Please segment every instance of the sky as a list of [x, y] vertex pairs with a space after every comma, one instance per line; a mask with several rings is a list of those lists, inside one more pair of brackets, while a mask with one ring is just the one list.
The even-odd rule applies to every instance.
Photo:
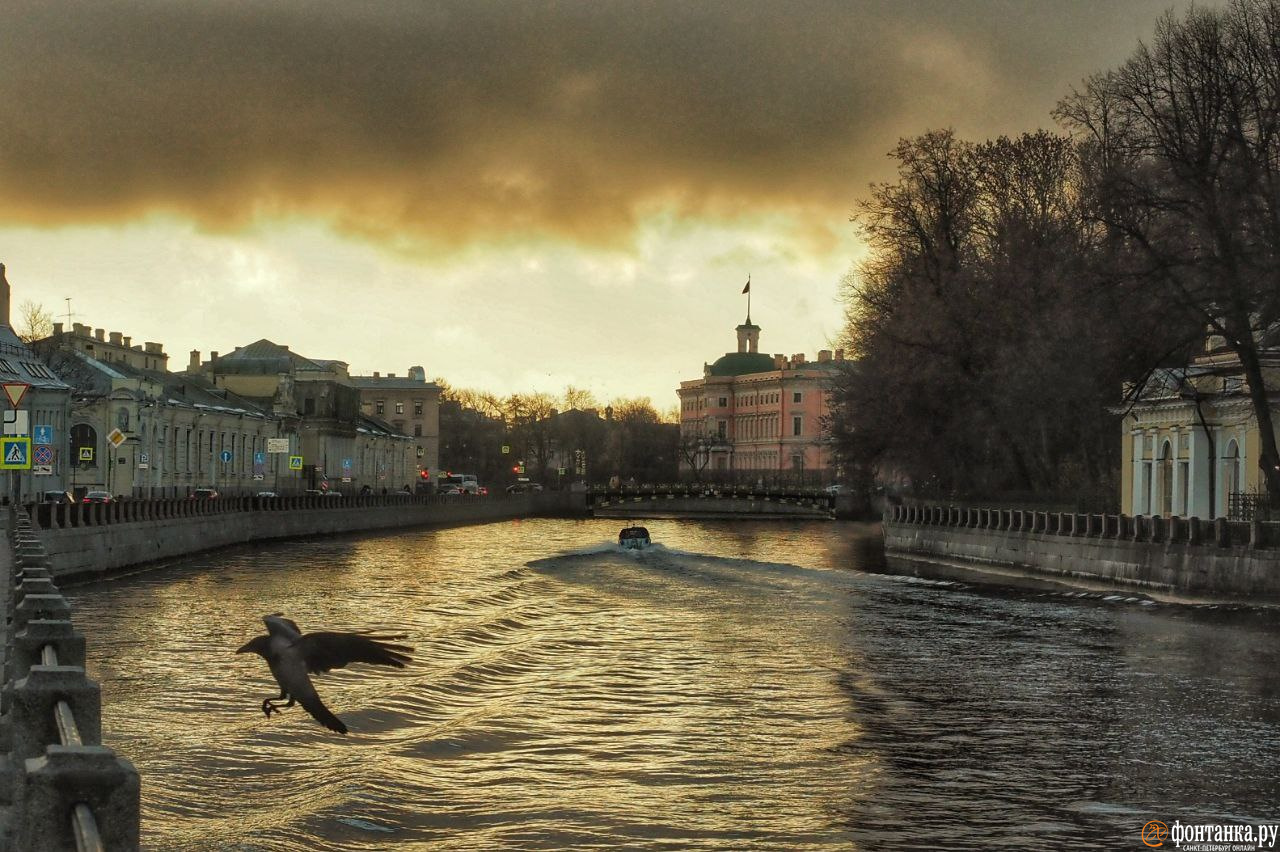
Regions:
[[790, 354], [836, 347], [842, 327], [841, 280], [862, 255], [852, 216], [872, 183], [893, 179], [890, 151], [898, 139], [945, 127], [973, 140], [1055, 126], [1050, 110], [1086, 77], [1124, 62], [1165, 11], [1188, 6], [1168, 0], [683, 0], [676, 2], [461, 0], [351, 3], [346, 0], [11, 0], [0, 13], [0, 249], [16, 305], [30, 301], [65, 319], [164, 344], [173, 370], [185, 367], [191, 350], [226, 352], [265, 337], [308, 357], [344, 360], [355, 374], [403, 372], [415, 364], [452, 385], [503, 393], [586, 388], [603, 400], [649, 396], [661, 411], [676, 404], [675, 388], [736, 345], [734, 327], [745, 318], [747, 277], [762, 351]]

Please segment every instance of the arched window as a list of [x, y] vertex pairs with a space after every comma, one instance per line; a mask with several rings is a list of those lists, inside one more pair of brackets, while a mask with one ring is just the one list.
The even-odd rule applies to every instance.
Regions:
[[1228, 443], [1225, 456], [1226, 460], [1224, 473], [1226, 478], [1225, 489], [1228, 500], [1231, 496], [1240, 492], [1241, 476], [1239, 446], [1233, 438]]
[[71, 464], [96, 464], [97, 435], [95, 429], [87, 424], [77, 424], [72, 426], [69, 435], [69, 458]]
[[1161, 446], [1160, 461], [1161, 495], [1158, 513], [1169, 515], [1173, 513], [1173, 462], [1171, 444], [1167, 439]]

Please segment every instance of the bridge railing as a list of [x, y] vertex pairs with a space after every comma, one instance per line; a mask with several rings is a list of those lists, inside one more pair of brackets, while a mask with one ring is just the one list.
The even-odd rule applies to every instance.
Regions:
[[1036, 511], [998, 508], [982, 508], [929, 504], [902, 504], [889, 506], [883, 518], [888, 523], [1091, 538], [1224, 547], [1243, 546], [1260, 548], [1280, 546], [1280, 523], [1230, 521], [1222, 516], [1210, 520], [1191, 517], [1137, 516]]
[[47, 554], [25, 510], [9, 507], [9, 543], [14, 557], [8, 585], [8, 625], [5, 631], [4, 687], [0, 692], [0, 736], [6, 753], [3, 791], [8, 795], [4, 842], [0, 847], [41, 852], [116, 850], [138, 849], [140, 832], [140, 781], [132, 764], [101, 744], [101, 698], [99, 685], [85, 676], [85, 638], [76, 632], [70, 620], [70, 607], [51, 579]]

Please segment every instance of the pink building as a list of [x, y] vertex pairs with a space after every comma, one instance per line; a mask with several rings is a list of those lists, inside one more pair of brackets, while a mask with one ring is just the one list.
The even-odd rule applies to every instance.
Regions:
[[770, 355], [758, 352], [759, 328], [748, 319], [736, 328], [738, 349], [705, 366], [703, 378], [682, 382], [678, 390], [681, 412], [681, 473], [749, 481], [826, 483], [835, 479], [832, 447], [825, 430], [831, 381], [843, 358], [843, 351], [820, 350], [816, 363], [807, 361], [804, 355]]

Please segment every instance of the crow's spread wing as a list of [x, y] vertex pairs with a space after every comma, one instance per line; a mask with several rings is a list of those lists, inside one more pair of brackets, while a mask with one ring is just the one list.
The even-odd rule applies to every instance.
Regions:
[[374, 635], [334, 632], [315, 632], [301, 636], [292, 646], [304, 659], [309, 673], [320, 673], [343, 667], [351, 663], [360, 662], [401, 668], [411, 660], [409, 652], [414, 651], [412, 647], [392, 643], [388, 640], [404, 639], [404, 635]]

